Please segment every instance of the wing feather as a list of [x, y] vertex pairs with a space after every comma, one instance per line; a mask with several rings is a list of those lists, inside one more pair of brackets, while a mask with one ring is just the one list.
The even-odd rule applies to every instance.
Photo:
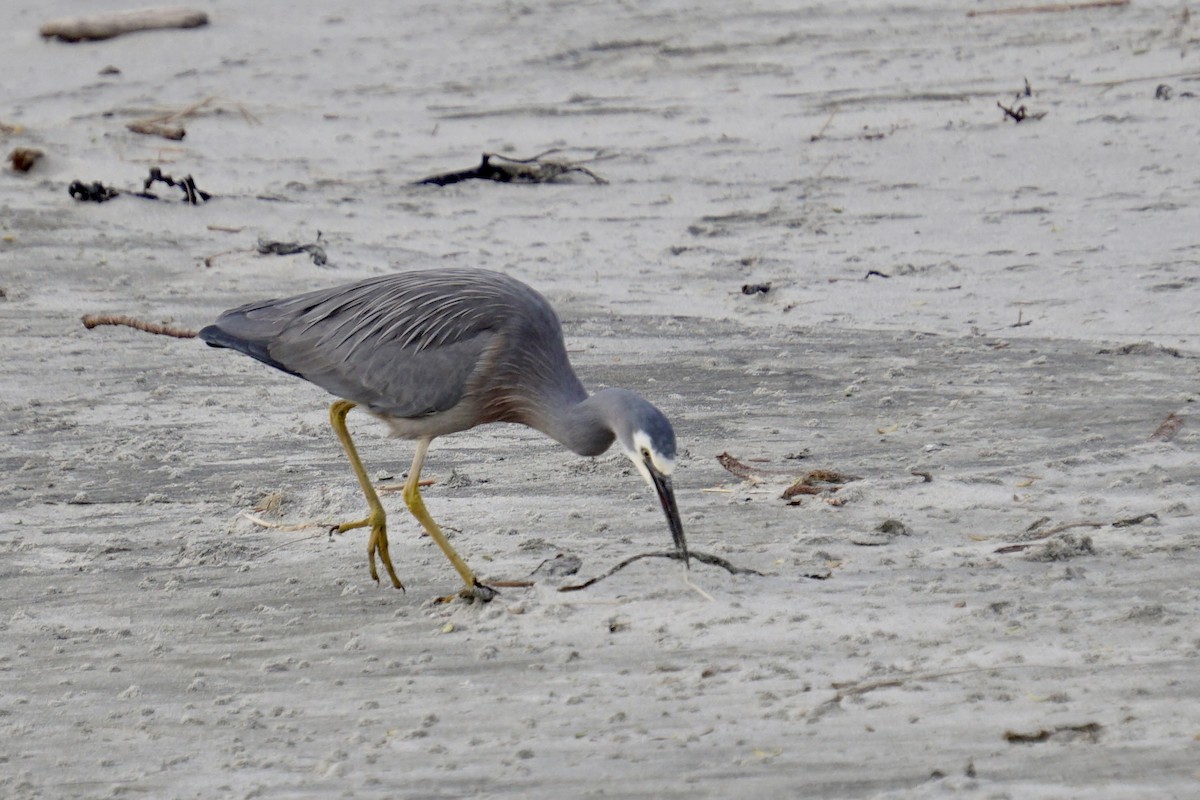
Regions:
[[292, 297], [249, 304], [223, 313], [214, 325], [202, 330], [201, 338], [217, 346], [232, 347], [270, 365], [306, 379], [336, 395], [359, 403], [376, 412], [399, 417], [417, 417], [446, 411], [460, 403], [473, 388], [472, 381], [489, 348], [497, 347], [509, 317], [528, 310], [517, 291], [528, 293], [544, 304], [539, 295], [503, 275], [477, 270], [445, 270], [392, 275]]

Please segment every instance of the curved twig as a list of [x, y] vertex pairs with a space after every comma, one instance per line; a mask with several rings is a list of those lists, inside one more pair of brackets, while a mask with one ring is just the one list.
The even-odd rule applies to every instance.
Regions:
[[[575, 584], [559, 587], [560, 592], [578, 591], [589, 587], [600, 581], [605, 579], [635, 562], [645, 558], [653, 557], [680, 560], [683, 556], [677, 551], [641, 553], [626, 559], [599, 576], [590, 579], [579, 584]], [[690, 551], [690, 558], [698, 562], [720, 567], [733, 574], [749, 574], [761, 576], [766, 574], [753, 569], [737, 566], [725, 559], [711, 554], [695, 551]]]

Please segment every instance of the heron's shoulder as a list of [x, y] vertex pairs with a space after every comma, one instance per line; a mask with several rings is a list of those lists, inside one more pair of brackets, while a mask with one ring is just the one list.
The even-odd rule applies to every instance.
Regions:
[[557, 318], [546, 300], [529, 286], [502, 273], [478, 269], [455, 268], [390, 274], [278, 301], [273, 310], [286, 314], [302, 329], [322, 332], [322, 339], [334, 338], [376, 345], [389, 341], [420, 350], [467, 340], [489, 332], [496, 333], [531, 324], [558, 328]]

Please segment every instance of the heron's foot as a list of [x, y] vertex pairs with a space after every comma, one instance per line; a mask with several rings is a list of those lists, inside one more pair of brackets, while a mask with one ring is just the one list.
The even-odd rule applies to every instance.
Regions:
[[358, 528], [371, 527], [371, 533], [368, 543], [369, 565], [371, 577], [377, 584], [380, 580], [376, 563], [377, 556], [382, 561], [386, 571], [394, 587], [403, 591], [405, 588], [396, 573], [389, 554], [385, 517], [375, 519], [369, 518], [334, 525], [330, 529], [330, 535], [344, 533]]
[[482, 583], [477, 578], [471, 587], [465, 587], [457, 593], [434, 599], [434, 604], [444, 604], [460, 599], [470, 603], [477, 602], [484, 603], [489, 602], [499, 594], [499, 590]]
[[377, 554], [382, 562], [394, 587], [403, 591], [405, 588], [397, 576], [390, 558], [385, 524], [381, 521], [371, 525], [371, 533], [368, 545], [370, 572], [372, 578], [378, 583], [379, 579], [376, 563]]

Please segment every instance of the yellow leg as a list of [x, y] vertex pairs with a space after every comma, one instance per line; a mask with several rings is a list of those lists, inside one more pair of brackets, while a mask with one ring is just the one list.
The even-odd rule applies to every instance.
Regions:
[[415, 455], [403, 491], [403, 495], [406, 505], [428, 534], [438, 545], [457, 571], [464, 582], [465, 588], [462, 593], [463, 597], [485, 601], [492, 599], [497, 594], [495, 590], [479, 582], [476, 576], [455, 550], [427, 511], [419, 491], [419, 477], [431, 438], [422, 438], [417, 441]]
[[346, 414], [357, 404], [344, 400], [337, 400], [329, 408], [331, 424], [341, 443], [368, 503], [370, 513], [366, 519], [339, 525], [333, 530], [339, 533], [362, 527], [370, 527], [371, 531], [368, 546], [370, 574], [377, 583], [379, 579], [375, 561], [378, 554], [395, 588], [405, 589], [396, 574], [389, 555], [385, 512], [363, 466], [345, 423]]

